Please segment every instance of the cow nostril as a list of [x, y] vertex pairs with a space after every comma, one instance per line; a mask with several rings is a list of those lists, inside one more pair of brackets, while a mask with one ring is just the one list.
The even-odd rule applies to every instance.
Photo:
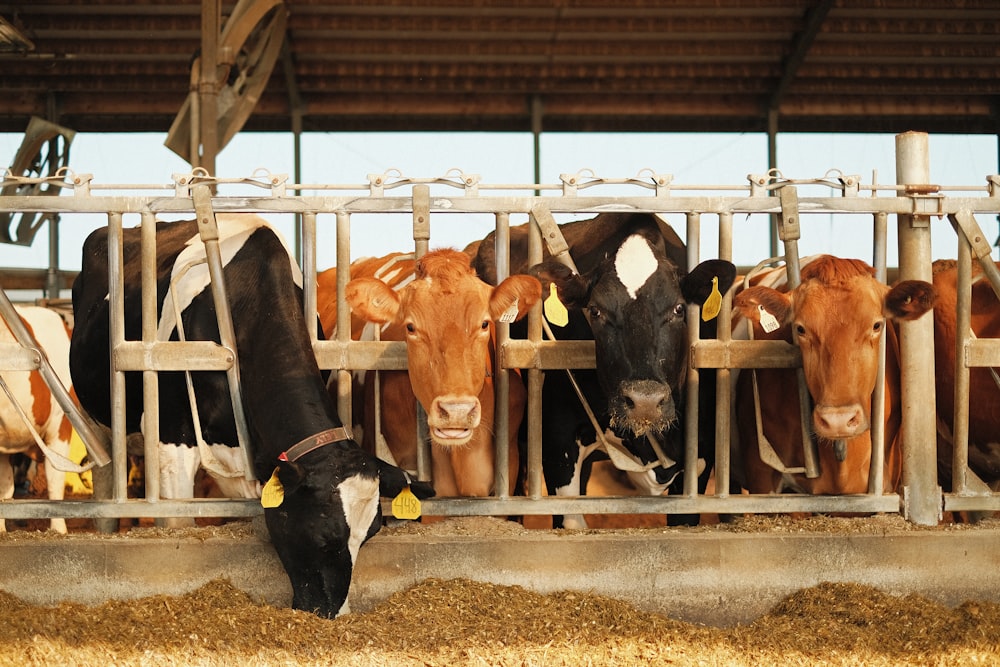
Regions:
[[623, 400], [626, 410], [633, 410], [635, 407], [635, 401], [627, 394], [623, 396]]

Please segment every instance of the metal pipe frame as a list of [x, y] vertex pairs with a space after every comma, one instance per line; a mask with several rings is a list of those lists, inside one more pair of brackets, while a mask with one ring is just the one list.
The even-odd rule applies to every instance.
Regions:
[[[0, 516], [7, 518], [39, 518], [53, 516], [106, 518], [121, 517], [248, 516], [260, 513], [259, 503], [239, 500], [155, 500], [126, 499], [127, 467], [124, 426], [124, 371], [142, 371], [148, 385], [161, 370], [225, 370], [232, 362], [230, 355], [212, 342], [151, 342], [145, 329], [142, 341], [124, 341], [120, 242], [123, 214], [142, 214], [144, 223], [160, 214], [192, 212], [192, 198], [184, 195], [92, 195], [89, 184], [70, 197], [7, 197], [0, 199], [0, 211], [97, 212], [107, 214], [112, 251], [108, 262], [111, 272], [112, 344], [114, 348], [112, 458], [113, 486], [109, 499], [81, 501], [12, 501], [0, 504]], [[216, 212], [305, 214], [303, 228], [308, 257], [320, 214], [336, 215], [338, 267], [350, 264], [350, 220], [353, 213], [414, 213], [416, 249], [429, 239], [429, 214], [493, 213], [501, 239], [512, 214], [528, 215], [543, 208], [552, 213], [596, 213], [610, 210], [684, 214], [696, 229], [704, 214], [719, 216], [721, 257], [731, 252], [733, 215], [781, 213], [778, 201], [761, 193], [731, 195], [732, 186], [716, 186], [731, 194], [675, 196], [668, 190], [645, 196], [580, 197], [582, 186], [563, 196], [533, 195], [564, 186], [528, 185], [524, 196], [482, 194], [489, 189], [481, 184], [475, 194], [425, 196], [415, 189], [424, 183], [410, 179], [401, 187], [414, 187], [413, 196], [388, 196], [365, 185], [356, 186], [363, 194], [340, 195], [214, 196], [211, 203]], [[594, 367], [592, 341], [542, 341], [540, 305], [529, 316], [529, 337], [525, 340], [500, 339], [499, 368], [524, 368], [528, 386], [528, 476], [526, 497], [505, 497], [499, 484], [497, 497], [478, 499], [430, 499], [425, 502], [425, 513], [451, 515], [494, 514], [824, 512], [899, 512], [901, 498], [894, 493], [839, 497], [785, 495], [778, 497], [729, 495], [728, 470], [718, 471], [715, 495], [691, 494], [687, 485], [681, 496], [606, 498], [546, 498], [541, 469], [541, 385], [545, 370]], [[929, 215], [1000, 213], [1000, 197], [968, 196], [969, 187], [931, 197], [905, 192], [905, 185], [893, 196], [801, 198], [799, 209], [804, 225], [811, 213], [864, 213], [875, 216], [877, 228], [887, 215], [898, 215], [902, 226], [920, 226]], [[770, 341], [734, 341], [724, 334], [717, 340], [693, 340], [690, 361], [694, 374], [701, 369], [718, 369], [721, 389], [729, 386], [724, 376], [739, 367], [795, 367], [801, 363], [796, 351]], [[314, 346], [321, 367], [335, 370], [346, 388], [338, 404], [342, 415], [349, 415], [350, 371], [368, 368], [390, 369], [407, 367], [404, 343], [349, 341], [349, 327], [340, 327], [336, 341], [315, 341]], [[1000, 510], [999, 495], [952, 496], [947, 499], [949, 510]], [[909, 388], [904, 410], [933, 416], [933, 402], [924, 383], [916, 393]], [[910, 343], [905, 378], [923, 364], [933, 368], [930, 345]], [[730, 415], [719, 415], [716, 424], [718, 463], [728, 462]], [[916, 474], [933, 479], [937, 472], [934, 458], [908, 457], [906, 465], [926, 468]], [[979, 362], [996, 362], [995, 353], [971, 340], [966, 354]], [[349, 322], [350, 312], [341, 294], [349, 272], [338, 272], [338, 321]], [[538, 230], [532, 227], [528, 254], [533, 263], [542, 259], [542, 243]], [[909, 520], [923, 523], [923, 515], [914, 513], [913, 469], [905, 495]], [[926, 496], [935, 519], [943, 501], [936, 484]], [[912, 278], [914, 261], [901, 242], [901, 272]], [[305, 272], [305, 294], [315, 293], [315, 264]], [[725, 296], [721, 324], [731, 315], [730, 295]], [[707, 188], [684, 188], [673, 183], [672, 193]], [[720, 393], [719, 406], [732, 405]], [[876, 267], [884, 250], [876, 247]], [[917, 184], [909, 175], [899, 182]], [[416, 208], [426, 217], [421, 224]]]

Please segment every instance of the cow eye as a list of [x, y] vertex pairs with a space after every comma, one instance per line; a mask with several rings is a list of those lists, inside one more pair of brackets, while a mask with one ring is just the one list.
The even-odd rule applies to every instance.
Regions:
[[804, 336], [806, 333], [806, 328], [801, 323], [797, 323], [799, 324], [796, 324], [796, 333], [800, 336]]
[[414, 334], [416, 330], [416, 329], [415, 325], [411, 322], [407, 322], [405, 326], [406, 330], [409, 334]]
[[873, 326], [873, 333], [877, 333], [881, 332], [883, 326], [883, 322], [881, 321], [876, 321]]
[[592, 320], [596, 320], [602, 318], [602, 312], [599, 307], [592, 305], [588, 306], [588, 317]]
[[677, 303], [673, 309], [673, 313], [675, 317], [681, 317], [685, 316], [686, 312], [686, 303]]
[[485, 331], [489, 329], [490, 320], [483, 320], [482, 324], [481, 325], [481, 330]]

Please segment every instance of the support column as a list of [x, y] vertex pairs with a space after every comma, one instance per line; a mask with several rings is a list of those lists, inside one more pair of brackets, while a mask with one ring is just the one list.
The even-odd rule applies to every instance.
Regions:
[[[934, 341], [933, 318], [928, 314], [914, 321], [900, 323], [902, 425], [904, 468], [903, 512], [907, 520], [920, 525], [937, 525], [942, 513], [942, 494], [937, 482]], [[899, 275], [900, 280], [932, 280], [930, 216], [919, 212], [919, 198], [914, 197], [914, 215], [898, 215]], [[908, 132], [896, 136], [896, 169], [897, 183], [906, 186], [909, 194], [925, 191], [930, 179], [928, 137], [926, 133]]]

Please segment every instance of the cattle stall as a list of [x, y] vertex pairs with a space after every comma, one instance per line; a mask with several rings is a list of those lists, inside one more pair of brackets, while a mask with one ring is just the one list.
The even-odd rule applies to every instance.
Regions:
[[[808, 234], [811, 215], [862, 216], [872, 222], [872, 265], [885, 281], [889, 215], [897, 219], [899, 278], [931, 280], [930, 232], [932, 221], [947, 219], [956, 231], [961, 294], [968, 292], [971, 261], [990, 266], [991, 247], [974, 216], [1000, 214], [1000, 176], [987, 174], [982, 185], [946, 187], [930, 184], [926, 134], [908, 133], [897, 137], [897, 184], [864, 183], [860, 177], [835, 173], [816, 178], [788, 178], [777, 172], [749, 175], [746, 183], [733, 185], [683, 184], [670, 175], [647, 170], [632, 178], [600, 178], [588, 173], [566, 174], [555, 184], [485, 184], [476, 175], [452, 174], [437, 178], [412, 178], [393, 173], [371, 176], [362, 184], [295, 184], [279, 173], [231, 179], [196, 173], [175, 175], [171, 185], [104, 185], [91, 175], [68, 172], [45, 180], [62, 191], [62, 197], [14, 196], [0, 198], [0, 212], [64, 213], [63, 225], [72, 224], [74, 213], [106, 216], [112, 239], [120, 239], [124, 221], [147, 224], [162, 216], [173, 218], [196, 215], [199, 196], [211, 212], [256, 213], [290, 222], [300, 238], [306, 314], [316, 314], [317, 246], [322, 231], [335, 234], [337, 267], [350, 264], [352, 220], [392, 215], [412, 218], [412, 239], [400, 239], [419, 256], [428, 250], [435, 218], [484, 214], [495, 218], [499, 278], [510, 272], [507, 248], [513, 218], [530, 222], [530, 258], [540, 262], [545, 246], [554, 257], [564, 251], [555, 220], [608, 211], [644, 212], [682, 218], [689, 265], [704, 257], [732, 258], [738, 238], [733, 221], [743, 217], [770, 218], [783, 246], [788, 273], [797, 271], [799, 239]], [[779, 341], [737, 340], [731, 336], [732, 294], [722, 299], [718, 339], [698, 339], [697, 326], [689, 326], [691, 338], [687, 381], [689, 422], [697, 417], [699, 376], [708, 369], [718, 372], [715, 492], [698, 494], [695, 467], [684, 470], [684, 493], [664, 496], [548, 497], [541, 478], [541, 383], [545, 373], [595, 368], [593, 341], [553, 341], [544, 339], [540, 305], [529, 317], [527, 339], [512, 339], [502, 325], [499, 332], [500, 367], [522, 370], [528, 382], [526, 495], [507, 494], [505, 448], [497, 447], [498, 492], [492, 497], [425, 500], [423, 512], [430, 515], [705, 514], [812, 512], [899, 513], [916, 524], [934, 525], [943, 511], [1000, 511], [1000, 497], [968, 468], [967, 410], [957, 409], [951, 491], [942, 492], [937, 471], [932, 320], [927, 318], [901, 324], [904, 451], [904, 492], [885, 493], [874, 483], [868, 494], [830, 495], [732, 493], [730, 375], [749, 368], [794, 368], [802, 362], [796, 348]], [[105, 498], [61, 501], [21, 500], [0, 503], [0, 517], [14, 519], [53, 517], [107, 519], [150, 517], [247, 517], [262, 512], [257, 501], [209, 498], [181, 501], [159, 497], [154, 440], [145, 441], [146, 498], [128, 498], [127, 434], [120, 418], [110, 433], [110, 464], [94, 469], [107, 478]], [[158, 371], [231, 371], [238, 362], [228, 346], [202, 341], [155, 341], [155, 292], [150, 285], [143, 297], [144, 317], [151, 318], [142, 340], [114, 342], [114, 387], [123, 387], [124, 372], [143, 372], [147, 390], [147, 419], [156, 424], [155, 384]], [[403, 342], [352, 341], [345, 326], [335, 339], [313, 341], [320, 367], [337, 374], [341, 416], [351, 415], [350, 377], [355, 370], [405, 370], [406, 352]], [[957, 405], [968, 407], [968, 372], [973, 367], [1000, 367], [1000, 342], [962, 335], [958, 343]], [[1, 350], [0, 363], [5, 368], [38, 367], [39, 359], [20, 350]], [[122, 332], [121, 279], [111, 295], [114, 331]], [[347, 274], [338, 275], [338, 322], [351, 317], [344, 296]], [[502, 443], [509, 429], [504, 411], [498, 411], [496, 438]], [[703, 228], [717, 230], [718, 248], [702, 247]], [[697, 438], [689, 428], [686, 446], [688, 461], [697, 458]], [[156, 253], [150, 233], [142, 250], [151, 267]], [[872, 457], [872, 479], [882, 479], [878, 447]], [[112, 276], [120, 276], [120, 255], [110, 257]], [[101, 452], [100, 435], [86, 434], [94, 451]], [[816, 188], [835, 191], [831, 197], [806, 194]], [[505, 403], [507, 387], [498, 381], [498, 402]], [[698, 307], [689, 305], [688, 321], [698, 321]], [[1000, 289], [995, 273], [985, 269], [996, 290]], [[589, 194], [611, 188], [616, 194]]]

